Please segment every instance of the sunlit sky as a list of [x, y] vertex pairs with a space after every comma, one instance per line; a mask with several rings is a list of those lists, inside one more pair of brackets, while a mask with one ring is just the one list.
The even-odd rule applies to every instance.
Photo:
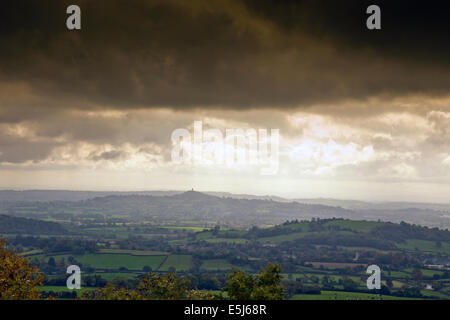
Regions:
[[[82, 31], [68, 31], [64, 25], [66, 1], [54, 2], [47, 0], [20, 7], [13, 1], [7, 1], [5, 8], [9, 18], [1, 16], [0, 91], [0, 189], [126, 190], [182, 190], [217, 191], [302, 198], [322, 197], [369, 200], [450, 202], [450, 64], [447, 25], [436, 26], [425, 16], [418, 25], [407, 24], [410, 20], [403, 18], [396, 22], [386, 20], [384, 29], [375, 35], [365, 30], [364, 9], [357, 1], [327, 6], [300, 1], [282, 4], [272, 1], [225, 1], [135, 0], [125, 3], [118, 1], [77, 1], [84, 14]], [[218, 129], [225, 135], [227, 129], [280, 129], [278, 172], [272, 176], [261, 175], [259, 165], [176, 164], [170, 159], [174, 144], [170, 138], [174, 130], [184, 128], [193, 134], [195, 121], [202, 121], [203, 129]], [[403, 12], [393, 4], [383, 10]], [[409, 19], [421, 11], [411, 7]], [[342, 20], [336, 12], [348, 18]]]

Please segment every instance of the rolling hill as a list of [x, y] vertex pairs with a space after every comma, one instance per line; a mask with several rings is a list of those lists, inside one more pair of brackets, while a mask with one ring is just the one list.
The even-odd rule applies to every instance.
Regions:
[[38, 235], [42, 234], [53, 235], [59, 235], [66, 234], [67, 230], [61, 225], [57, 223], [38, 220], [34, 219], [15, 217], [8, 216], [4, 215], [0, 215], [0, 234], [24, 234]]
[[188, 225], [219, 225], [236, 228], [248, 228], [254, 226], [270, 226], [279, 224], [289, 220], [309, 220], [313, 218], [343, 218], [355, 220], [388, 221], [399, 223], [403, 221], [416, 224], [438, 227], [444, 229], [450, 227], [450, 213], [442, 207], [438, 210], [434, 210], [430, 207], [423, 206], [416, 208], [398, 204], [381, 208], [369, 204], [359, 203], [357, 207], [345, 207], [326, 205], [319, 203], [305, 203], [298, 201], [275, 201], [271, 199], [246, 199], [244, 194], [237, 198], [226, 196], [214, 196], [209, 194], [192, 191], [182, 193], [168, 194], [160, 193], [156, 195], [127, 193], [103, 196], [74, 201], [0, 201], [0, 214], [4, 214], [29, 218], [74, 221], [81, 219], [91, 219], [98, 222], [114, 219], [118, 221], [151, 222], [158, 224], [170, 224], [182, 222]]

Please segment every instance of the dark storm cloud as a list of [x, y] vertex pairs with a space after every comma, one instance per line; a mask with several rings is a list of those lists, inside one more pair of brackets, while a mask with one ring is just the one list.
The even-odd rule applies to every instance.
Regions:
[[[242, 108], [261, 107], [294, 107], [346, 99], [361, 99], [382, 94], [401, 95], [410, 93], [433, 94], [446, 94], [450, 83], [449, 52], [449, 24], [442, 1], [429, 1], [425, 4], [417, 1], [376, 1], [382, 8], [383, 30], [370, 32], [365, 27], [367, 1], [275, 1], [261, 0], [231, 1], [132, 0], [128, 1], [108, 0], [88, 1], [17, 0], [3, 2], [0, 17], [0, 90], [5, 90], [4, 83], [24, 83], [33, 99], [16, 102], [12, 99], [0, 101], [1, 117], [17, 119], [21, 111], [32, 112], [42, 107], [71, 109], [159, 107], [166, 106], [178, 109], [200, 107]], [[82, 30], [69, 32], [65, 27], [65, 7], [74, 3], [80, 5], [82, 12]], [[24, 93], [20, 91], [14, 93], [17, 98]]]
[[[390, 58], [396, 58], [422, 63], [432, 63], [442, 66], [442, 64], [449, 65], [450, 45], [448, 38], [450, 34], [450, 22], [448, 18], [450, 7], [447, 1], [437, 0], [428, 1], [402, 0], [345, 0], [341, 1], [319, 0], [287, 0], [283, 1], [271, 0], [264, 1], [254, 0], [244, 0], [251, 13], [258, 15], [273, 22], [285, 32], [294, 33], [306, 33], [318, 38], [331, 42], [343, 50], [347, 49], [352, 50], [368, 48], [381, 51], [383, 56]], [[382, 11], [382, 30], [373, 32], [361, 27], [363, 22], [367, 20], [366, 7], [375, 4], [380, 6]]]

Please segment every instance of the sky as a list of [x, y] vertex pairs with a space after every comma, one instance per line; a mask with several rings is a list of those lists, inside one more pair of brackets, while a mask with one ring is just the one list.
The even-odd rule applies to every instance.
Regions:
[[[450, 53], [448, 7], [444, 1], [374, 1], [381, 7], [382, 30], [368, 30], [366, 9], [373, 1], [348, 0], [344, 1], [306, 0], [291, 1], [247, 0], [107, 0], [5, 0], [0, 15], [0, 189], [131, 190], [179, 190], [222, 191], [263, 195], [268, 194], [293, 198], [320, 197], [368, 200], [450, 202]], [[175, 130], [184, 129], [194, 137], [194, 121], [201, 121], [204, 133], [209, 129], [219, 131], [225, 136], [228, 129], [266, 129], [269, 137], [272, 129], [280, 130], [276, 174], [261, 175], [261, 162], [228, 165], [212, 162], [173, 163], [172, 153], [177, 144], [171, 137]], [[81, 9], [81, 30], [66, 29], [66, 7], [76, 3]]]

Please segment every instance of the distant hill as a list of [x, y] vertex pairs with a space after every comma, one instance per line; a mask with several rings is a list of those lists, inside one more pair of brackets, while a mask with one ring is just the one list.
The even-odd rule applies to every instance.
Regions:
[[302, 204], [294, 202], [279, 202], [268, 200], [257, 200], [237, 199], [213, 196], [194, 191], [190, 191], [170, 196], [130, 195], [113, 195], [73, 202], [16, 202], [0, 203], [0, 213], [17, 216], [44, 219], [52, 218], [70, 220], [77, 217], [104, 219], [121, 219], [129, 221], [154, 221], [160, 224], [177, 221], [182, 222], [192, 221], [196, 223], [212, 225], [218, 224], [231, 227], [244, 228], [256, 225], [263, 226], [279, 224], [291, 219], [310, 219], [314, 217], [335, 217], [356, 218], [355, 213], [349, 210], [329, 206]]
[[301, 203], [318, 204], [333, 206], [337, 206], [348, 209], [355, 210], [397, 210], [414, 208], [419, 209], [425, 210], [446, 211], [450, 211], [450, 203], [435, 203], [413, 202], [372, 202], [353, 200], [346, 200], [327, 198], [301, 198], [293, 200]]
[[81, 191], [59, 190], [0, 190], [0, 202], [42, 202], [65, 201], [78, 201], [113, 195], [148, 195], [161, 196], [172, 195], [182, 193], [182, 191], [140, 191], [142, 192], [134, 191], [127, 192], [103, 191]]
[[[170, 196], [184, 193], [186, 191], [176, 191], [174, 190], [164, 191], [86, 191], [56, 190], [0, 190], [0, 202], [41, 202], [64, 201], [78, 201], [91, 199], [99, 197], [113, 196], [136, 195], [161, 196]], [[246, 194], [235, 194], [227, 192], [202, 192], [205, 194], [220, 197], [225, 197], [238, 199], [259, 200], [271, 200], [281, 202], [292, 202], [292, 200], [276, 196], [261, 196]]]
[[251, 240], [282, 245], [288, 250], [293, 247], [308, 245], [318, 245], [352, 247], [359, 247], [359, 250], [366, 250], [362, 248], [373, 248], [383, 250], [398, 250], [415, 251], [419, 250], [450, 255], [450, 231], [442, 230], [403, 223], [398, 224], [389, 222], [363, 221], [340, 219], [322, 219], [311, 221], [292, 221], [268, 228], [253, 228], [247, 231], [221, 230], [208, 230], [196, 234], [197, 240], [213, 241], [218, 242], [224, 241], [231, 242], [247, 241]]
[[34, 219], [15, 217], [4, 215], [0, 215], [0, 234], [36, 234], [57, 235], [61, 235], [67, 233], [67, 230], [59, 224], [54, 222], [48, 222]]
[[207, 223], [217, 223], [225, 225], [246, 227], [254, 225], [262, 226], [278, 224], [290, 219], [310, 219], [314, 217], [325, 218], [341, 218], [390, 221], [399, 223], [403, 221], [410, 223], [441, 228], [450, 228], [450, 204], [415, 203], [403, 202], [386, 202], [374, 203], [351, 200], [325, 199], [297, 199], [293, 200], [272, 196], [259, 196], [218, 192], [147, 191], [137, 192], [104, 192], [33, 190], [21, 191], [5, 190], [0, 192], [0, 214], [37, 218], [50, 218], [57, 214], [63, 214], [68, 217], [72, 216], [72, 212], [79, 212], [85, 215], [94, 215], [103, 214], [110, 217], [115, 216], [127, 219], [145, 220], [154, 217], [160, 220], [180, 219], [185, 220], [190, 218]]

